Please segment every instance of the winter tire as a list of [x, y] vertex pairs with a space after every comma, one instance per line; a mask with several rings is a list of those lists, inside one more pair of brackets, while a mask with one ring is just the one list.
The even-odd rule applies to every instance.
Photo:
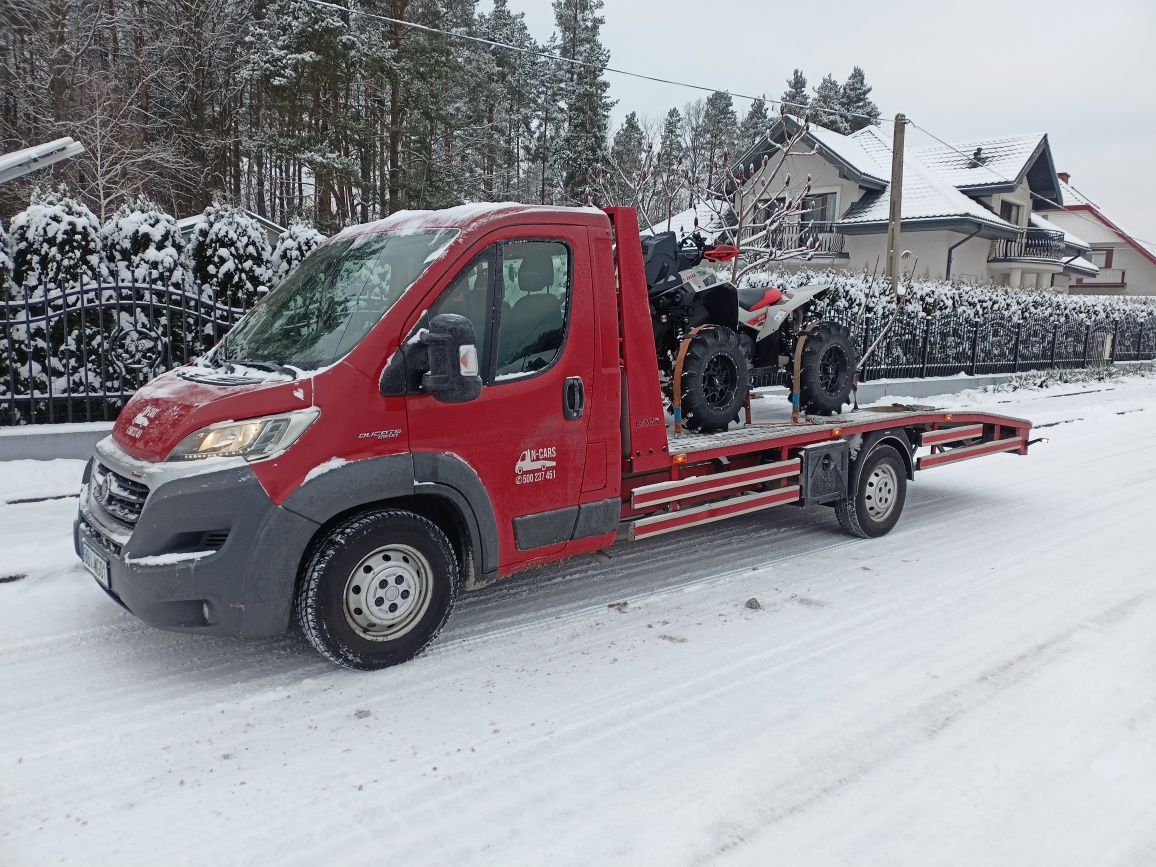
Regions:
[[905, 502], [907, 478], [905, 464], [898, 450], [890, 445], [879, 445], [868, 453], [855, 467], [853, 472], [854, 488], [852, 495], [836, 502], [836, 514], [842, 530], [861, 538], [881, 537], [891, 531], [898, 521]]
[[729, 328], [718, 326], [704, 329], [692, 339], [684, 360], [681, 381], [682, 393], [681, 404], [683, 421], [688, 429], [706, 433], [726, 430], [730, 422], [736, 419], [745, 404], [750, 387], [750, 364], [743, 350], [739, 335]]
[[833, 323], [821, 323], [806, 336], [801, 360], [800, 399], [803, 411], [810, 414], [832, 415], [840, 412], [845, 404], [849, 403], [856, 363], [856, 355], [851, 340], [850, 331], [844, 326]]
[[408, 511], [379, 509], [357, 515], [327, 531], [312, 547], [304, 567], [297, 598], [297, 618], [308, 641], [320, 653], [338, 665], [355, 670], [376, 670], [404, 662], [420, 654], [436, 636], [448, 617], [459, 590], [460, 570], [452, 546], [441, 529], [425, 518]]

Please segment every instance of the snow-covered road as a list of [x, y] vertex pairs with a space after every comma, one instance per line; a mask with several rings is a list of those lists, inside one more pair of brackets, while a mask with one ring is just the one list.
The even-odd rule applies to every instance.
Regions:
[[[74, 498], [0, 505], [0, 576], [27, 576], [0, 586], [0, 864], [421, 864], [1151, 865], [1156, 855], [1156, 379], [1129, 379], [964, 400], [1033, 419], [1053, 441], [1025, 459], [1001, 456], [927, 472], [915, 481], [898, 530], [883, 539], [862, 542], [840, 534], [831, 511], [783, 509], [566, 563], [467, 598], [429, 654], [411, 664], [371, 675], [339, 671], [312, 654], [297, 636], [251, 643], [164, 633], [143, 626], [109, 602], [76, 563], [68, 542]], [[0, 501], [71, 493], [81, 464], [59, 461], [0, 463]]]

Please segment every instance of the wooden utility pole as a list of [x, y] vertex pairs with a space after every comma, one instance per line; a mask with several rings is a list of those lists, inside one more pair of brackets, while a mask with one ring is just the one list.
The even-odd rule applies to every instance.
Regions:
[[904, 139], [906, 120], [905, 114], [899, 113], [894, 118], [892, 171], [890, 186], [890, 206], [887, 239], [887, 271], [893, 296], [898, 294], [902, 201], [903, 161], [904, 157]]

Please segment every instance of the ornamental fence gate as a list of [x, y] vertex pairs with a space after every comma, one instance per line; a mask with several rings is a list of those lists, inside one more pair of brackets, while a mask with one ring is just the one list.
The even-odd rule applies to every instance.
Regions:
[[[212, 292], [119, 282], [81, 288], [46, 287], [23, 300], [0, 303], [3, 337], [0, 346], [0, 425], [112, 420], [134, 391], [154, 376], [187, 362], [213, 346], [246, 311], [230, 298], [217, 298]], [[1156, 360], [1156, 315], [1083, 323], [1035, 319], [993, 319], [977, 323], [956, 315], [903, 317], [897, 320], [866, 366], [862, 380], [1013, 372], [1042, 369], [1091, 367], [1120, 361]], [[853, 340], [861, 354], [874, 342], [889, 317], [866, 316]]]
[[157, 375], [187, 362], [213, 346], [246, 311], [230, 298], [218, 298], [212, 290], [194, 291], [184, 286], [161, 286], [119, 282], [83, 287], [44, 287], [23, 300], [0, 303], [0, 321], [4, 332], [0, 348], [0, 424], [12, 425], [112, 420], [135, 390]]

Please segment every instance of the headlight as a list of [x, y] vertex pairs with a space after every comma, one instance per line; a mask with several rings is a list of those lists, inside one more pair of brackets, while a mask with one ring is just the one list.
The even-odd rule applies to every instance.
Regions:
[[293, 444], [319, 415], [317, 407], [293, 412], [241, 421], [222, 422], [205, 427], [186, 437], [168, 456], [167, 461], [179, 461], [218, 457], [242, 457], [249, 461], [262, 460], [281, 454]]

